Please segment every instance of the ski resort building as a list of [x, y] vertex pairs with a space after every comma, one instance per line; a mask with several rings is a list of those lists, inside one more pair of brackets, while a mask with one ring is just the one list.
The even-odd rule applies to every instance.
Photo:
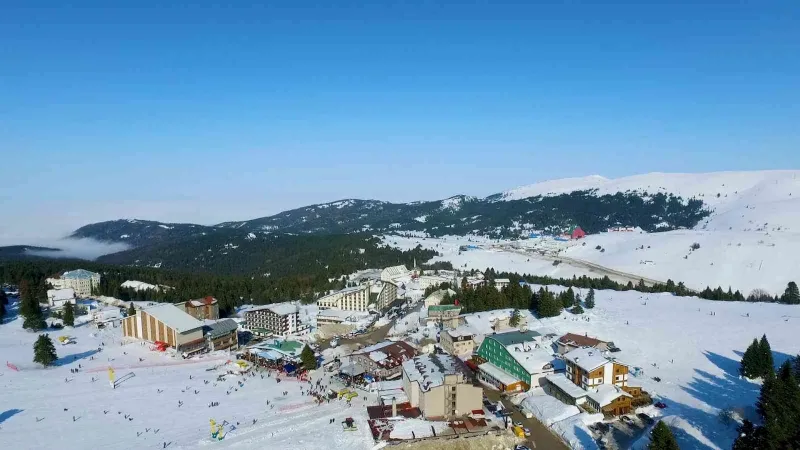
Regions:
[[53, 308], [61, 308], [67, 303], [76, 304], [75, 291], [71, 288], [65, 288], [63, 289], [53, 289], [47, 290], [47, 297], [49, 306]]
[[253, 308], [244, 312], [244, 316], [246, 327], [254, 334], [260, 336], [287, 336], [298, 333], [301, 328], [301, 323], [299, 317], [299, 309], [296, 304], [288, 303], [279, 303]]
[[451, 330], [445, 330], [440, 333], [440, 346], [448, 353], [455, 356], [460, 356], [471, 355], [475, 349], [475, 340], [478, 336], [477, 330], [466, 324]]
[[438, 290], [432, 293], [424, 299], [424, 303], [425, 307], [429, 307], [439, 305], [442, 301], [445, 295], [446, 294], [450, 294], [451, 298], [456, 295], [456, 292], [451, 289], [445, 290]]
[[219, 319], [219, 308], [217, 299], [211, 296], [207, 296], [201, 299], [190, 300], [185, 302], [176, 304], [176, 306], [184, 310], [188, 314], [199, 320], [215, 320]]
[[403, 382], [403, 388], [412, 406], [420, 408], [425, 419], [449, 419], [470, 414], [473, 410], [483, 410], [482, 401], [483, 389], [472, 382], [471, 376], [463, 362], [454, 356], [438, 354], [416, 356], [412, 359], [406, 361], [402, 364]]
[[502, 288], [506, 287], [510, 284], [510, 280], [507, 278], [499, 278], [494, 280], [495, 286], [498, 290], [502, 290]]
[[568, 333], [558, 339], [556, 343], [558, 353], [562, 355], [580, 348], [593, 348], [601, 352], [609, 349], [609, 343], [598, 339], [592, 338], [587, 335], [579, 335], [571, 333]]
[[138, 309], [135, 315], [126, 317], [122, 322], [123, 336], [155, 342], [163, 342], [187, 356], [202, 351], [207, 347], [203, 332], [204, 324], [174, 305], [164, 303], [145, 309]]
[[349, 360], [351, 366], [360, 368], [362, 373], [367, 373], [373, 376], [382, 379], [390, 379], [398, 377], [402, 371], [402, 364], [417, 355], [417, 350], [409, 344], [403, 341], [386, 341], [364, 348], [350, 355]]
[[56, 289], [73, 289], [77, 298], [85, 298], [91, 296], [92, 288], [97, 286], [100, 282], [100, 274], [81, 269], [71, 271], [67, 271], [57, 276], [46, 279], [46, 283], [48, 283]]
[[375, 311], [381, 311], [385, 309], [398, 298], [398, 286], [394, 283], [390, 281], [380, 281], [371, 284], [370, 291], [371, 295], [370, 304], [374, 305]]
[[592, 409], [607, 415], [621, 415], [630, 413], [633, 409], [633, 401], [643, 395], [641, 387], [629, 384], [628, 380], [629, 372], [628, 366], [613, 359], [604, 356], [599, 350], [589, 347], [575, 349], [563, 355], [567, 365], [565, 374], [546, 376], [546, 391], [563, 402], [576, 405], [585, 404]]
[[477, 362], [479, 366], [479, 373], [480, 379], [502, 391], [526, 391], [540, 386], [546, 376], [564, 370], [564, 363], [555, 357], [539, 343], [540, 334], [534, 331], [513, 331], [504, 333], [494, 333], [485, 337], [478, 351]]
[[319, 308], [322, 309], [334, 308], [342, 310], [355, 311], [368, 311], [370, 302], [370, 298], [371, 288], [369, 284], [347, 288], [320, 298], [317, 302]]
[[238, 348], [238, 325], [233, 319], [222, 319], [206, 325], [204, 331], [208, 349], [210, 351], [230, 349], [234, 350]]
[[410, 276], [410, 272], [405, 265], [399, 265], [385, 268], [381, 271], [380, 280], [383, 281], [390, 281], [394, 282], [396, 279]]

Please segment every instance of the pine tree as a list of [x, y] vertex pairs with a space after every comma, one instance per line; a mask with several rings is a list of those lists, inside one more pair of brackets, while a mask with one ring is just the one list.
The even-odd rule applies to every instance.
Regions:
[[64, 326], [74, 326], [74, 305], [69, 301], [64, 305], [63, 318], [63, 322]]
[[743, 355], [739, 371], [741, 376], [753, 379], [761, 376], [760, 359], [760, 350], [758, 342], [755, 338]]
[[38, 301], [35, 287], [24, 278], [20, 284], [20, 294], [21, 298], [20, 309], [20, 314], [23, 318], [23, 329], [41, 330], [47, 327], [41, 308]]
[[593, 288], [590, 288], [585, 300], [585, 308], [590, 309], [594, 308], [595, 304], [595, 292]]
[[567, 309], [571, 308], [573, 306], [574, 302], [574, 297], [570, 297], [567, 291], [564, 291], [559, 294], [558, 299], [558, 300], [561, 304], [562, 308]]
[[573, 287], [569, 287], [566, 292], [566, 296], [568, 300], [571, 303], [567, 306], [564, 307], [566, 308], [570, 308], [576, 305], [576, 299], [575, 294], [572, 288]]
[[303, 349], [301, 353], [301, 359], [304, 368], [308, 370], [312, 370], [317, 368], [317, 360], [312, 349], [307, 345]]
[[782, 298], [782, 303], [793, 304], [800, 304], [800, 291], [797, 284], [793, 281], [788, 283], [788, 285]]
[[651, 433], [650, 442], [648, 445], [648, 450], [681, 450], [671, 430], [663, 421], [659, 421], [653, 429]]
[[580, 304], [578, 304], [571, 309], [570, 312], [574, 314], [583, 314], [584, 312], [584, 311]]
[[520, 321], [520, 311], [516, 309], [512, 312], [512, 314], [509, 321], [509, 325], [512, 327], [516, 327], [519, 325]]
[[57, 359], [56, 351], [52, 341], [47, 334], [41, 334], [39, 336], [34, 344], [34, 362], [41, 364], [46, 367], [54, 364]]
[[734, 443], [732, 450], [749, 450], [766, 448], [766, 445], [763, 427], [757, 427], [751, 422], [745, 419], [742, 425], [737, 428], [738, 436]]
[[759, 368], [761, 372], [761, 376], [765, 377], [770, 374], [774, 374], [774, 363], [771, 348], [767, 340], [766, 335], [762, 335], [762, 337], [759, 343], [759, 351], [760, 355], [759, 360]]
[[127, 311], [127, 316], [133, 316], [136, 314], [136, 310], [133, 302], [130, 302]]

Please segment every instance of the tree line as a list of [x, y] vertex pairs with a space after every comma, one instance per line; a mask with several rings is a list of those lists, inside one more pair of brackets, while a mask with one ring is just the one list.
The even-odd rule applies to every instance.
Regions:
[[733, 446], [733, 450], [770, 449], [800, 449], [800, 356], [785, 361], [776, 373], [773, 361], [772, 351], [765, 335], [759, 341], [755, 339], [743, 356], [739, 372], [744, 377], [753, 379], [760, 378], [763, 382], [756, 406], [762, 425], [757, 425], [746, 419], [738, 429], [738, 436]]

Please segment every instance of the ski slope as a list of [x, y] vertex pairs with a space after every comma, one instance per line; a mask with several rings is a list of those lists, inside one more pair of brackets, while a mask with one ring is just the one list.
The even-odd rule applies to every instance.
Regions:
[[597, 175], [580, 178], [574, 178], [546, 181], [505, 191], [501, 195], [501, 200], [515, 200], [536, 196], [558, 195], [575, 191], [596, 189], [598, 195], [611, 194], [627, 191], [654, 194], [658, 193], [673, 194], [685, 199], [698, 198], [713, 212], [708, 220], [698, 224], [697, 229], [742, 231], [763, 228], [767, 230], [800, 231], [800, 227], [795, 225], [800, 218], [800, 170], [783, 170], [778, 171], [717, 172], [692, 174], [668, 173], [650, 173], [615, 179], [608, 179]]
[[[61, 346], [56, 341], [56, 349], [60, 358], [56, 367], [44, 369], [32, 362], [32, 345], [38, 335], [21, 329], [21, 318], [0, 325], [0, 353], [5, 361], [0, 369], [0, 384], [3, 392], [0, 410], [0, 428], [4, 448], [23, 449], [163, 449], [186, 449], [209, 448], [263, 449], [267, 448], [307, 450], [325, 448], [329, 449], [368, 450], [374, 445], [366, 420], [363, 394], [354, 399], [352, 408], [337, 400], [318, 406], [310, 396], [301, 395], [301, 388], [309, 387], [289, 378], [278, 384], [274, 378], [236, 377], [225, 382], [216, 382], [216, 377], [226, 369], [207, 370], [225, 363], [230, 356], [221, 352], [212, 353], [199, 360], [183, 360], [152, 351], [138, 343], [122, 344], [120, 328], [98, 330], [87, 324], [72, 329], [54, 330], [49, 336], [71, 335], [76, 339], [76, 344]], [[221, 441], [209, 439], [209, 421], [213, 417], [218, 423], [227, 422], [225, 439]], [[115, 390], [110, 388], [107, 373], [107, 366], [115, 367], [117, 379], [123, 380]], [[341, 422], [347, 417], [354, 417], [359, 431], [343, 432]], [[6, 361], [17, 366], [20, 371], [14, 371], [5, 365]], [[79, 364], [83, 367], [80, 373], [71, 373]], [[218, 407], [209, 407], [210, 402], [220, 402]], [[243, 388], [237, 385], [239, 378], [244, 382]], [[265, 405], [269, 399], [273, 407]]]
[[[614, 342], [622, 351], [611, 354], [622, 362], [641, 369], [642, 374], [630, 379], [669, 407], [663, 410], [649, 407], [647, 413], [679, 416], [681, 420], [671, 419], [670, 423], [679, 423], [682, 430], [678, 435], [681, 449], [730, 449], [736, 434], [736, 423], [726, 423], [719, 418], [720, 411], [730, 409], [751, 420], [756, 419], [755, 405], [761, 385], [738, 377], [738, 369], [741, 356], [752, 339], [766, 334], [771, 345], [776, 365], [800, 353], [796, 332], [800, 319], [800, 307], [790, 305], [708, 301], [692, 297], [675, 297], [669, 294], [643, 294], [633, 291], [622, 292], [597, 290], [596, 307], [579, 316], [564, 312], [558, 317], [543, 319], [528, 318], [528, 328], [544, 334], [553, 333], [557, 336], [570, 332]], [[565, 419], [565, 408], [551, 408], [542, 413], [559, 435], [584, 437], [575, 448], [596, 449], [591, 433], [582, 421]], [[476, 313], [471, 316], [471, 324], [479, 328], [488, 328], [492, 314]], [[484, 326], [474, 323], [479, 314], [484, 318]], [[551, 285], [550, 290], [558, 292], [563, 288]], [[587, 290], [578, 290], [584, 298]], [[652, 377], [659, 377], [661, 382], [654, 381]]]

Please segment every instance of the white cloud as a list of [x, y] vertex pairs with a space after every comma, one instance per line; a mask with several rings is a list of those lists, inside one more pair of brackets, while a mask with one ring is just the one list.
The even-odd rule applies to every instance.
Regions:
[[75, 258], [91, 260], [106, 254], [127, 250], [129, 246], [123, 243], [105, 243], [88, 238], [74, 239], [67, 238], [46, 242], [39, 242], [36, 246], [61, 249], [59, 250], [27, 250], [29, 254], [36, 256], [56, 258]]

